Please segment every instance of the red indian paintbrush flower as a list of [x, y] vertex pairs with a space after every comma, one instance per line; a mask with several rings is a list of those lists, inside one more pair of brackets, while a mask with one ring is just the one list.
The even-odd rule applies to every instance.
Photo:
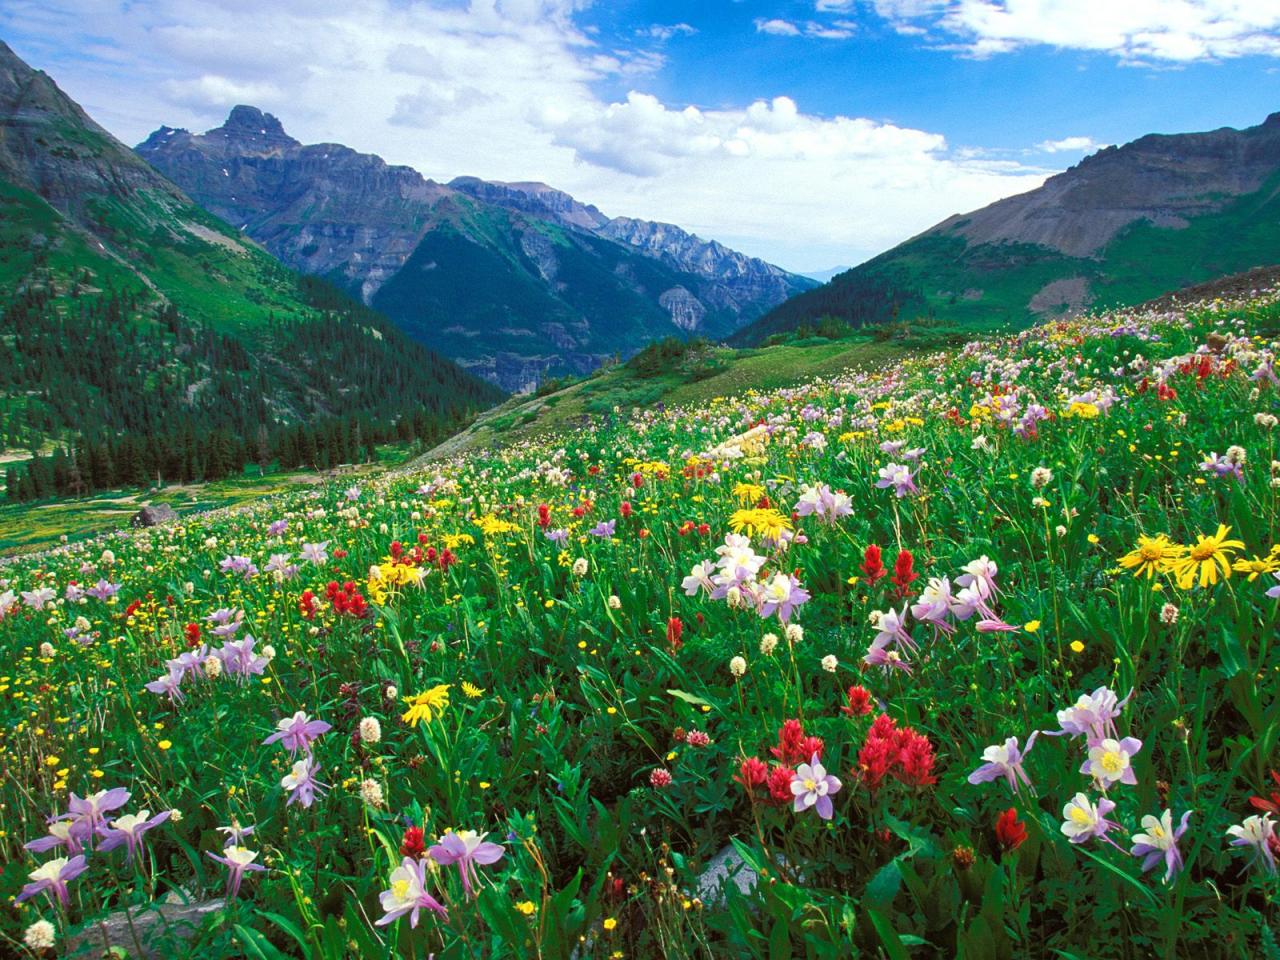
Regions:
[[410, 826], [405, 829], [400, 847], [400, 855], [416, 859], [422, 857], [426, 849], [424, 833], [423, 829], [417, 826]]
[[1028, 835], [1026, 825], [1018, 820], [1016, 809], [1011, 807], [999, 815], [995, 824], [995, 833], [998, 844], [1003, 851], [1008, 852], [1017, 848], [1026, 840]]
[[890, 581], [897, 587], [898, 597], [906, 596], [908, 586], [920, 576], [913, 570], [913, 557], [910, 551], [902, 550], [898, 553], [894, 566], [894, 572]]
[[848, 687], [847, 696], [847, 705], [840, 708], [843, 713], [850, 716], [864, 716], [870, 714], [872, 710], [871, 701], [871, 695], [867, 689], [860, 685]]
[[683, 624], [680, 618], [674, 616], [669, 618], [667, 625], [667, 641], [673, 652], [678, 652], [683, 646], [682, 636], [683, 630]]
[[882, 561], [881, 549], [878, 545], [870, 544], [865, 548], [863, 561], [860, 567], [869, 582], [873, 585], [887, 573]]

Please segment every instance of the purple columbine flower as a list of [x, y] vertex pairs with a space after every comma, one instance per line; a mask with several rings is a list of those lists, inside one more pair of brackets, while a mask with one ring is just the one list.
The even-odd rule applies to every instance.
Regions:
[[918, 489], [914, 482], [914, 474], [907, 466], [895, 462], [891, 462], [878, 470], [880, 479], [875, 483], [875, 488], [884, 489], [892, 487], [897, 497], [901, 498], [919, 493]]
[[288, 530], [288, 519], [280, 519], [273, 522], [267, 527], [267, 535], [273, 537], [282, 535]]
[[318, 793], [322, 795], [327, 786], [315, 780], [316, 767], [312, 758], [307, 756], [293, 764], [290, 772], [283, 777], [280, 782], [289, 795], [285, 806], [298, 802], [305, 808], [311, 807]]
[[121, 584], [115, 584], [108, 581], [104, 578], [100, 578], [95, 585], [86, 591], [87, 595], [104, 602], [115, 596], [121, 588]]
[[445, 834], [439, 843], [429, 848], [427, 854], [441, 866], [456, 865], [461, 877], [465, 895], [470, 896], [473, 892], [473, 884], [478, 884], [478, 873], [475, 865], [491, 865], [503, 857], [505, 852], [502, 845], [483, 840], [488, 833], [478, 834], [474, 831], [464, 830]]
[[241, 641], [228, 641], [213, 654], [221, 660], [225, 671], [229, 674], [246, 678], [250, 675], [262, 675], [268, 662], [265, 657], [254, 655], [255, 639], [249, 634]]
[[816, 486], [806, 485], [793, 509], [799, 517], [814, 515], [828, 525], [834, 525], [840, 518], [851, 515], [853, 511], [850, 498], [846, 494], [834, 491], [825, 482]]
[[315, 565], [322, 565], [328, 560], [327, 548], [330, 541], [324, 541], [317, 543], [304, 543], [301, 550], [301, 558], [306, 561]]
[[1199, 465], [1200, 472], [1211, 474], [1219, 478], [1233, 476], [1243, 483], [1244, 477], [1241, 463], [1212, 451]]
[[792, 574], [777, 573], [766, 583], [762, 584], [756, 598], [758, 606], [757, 611], [761, 618], [767, 618], [776, 612], [781, 623], [786, 625], [796, 608], [810, 600], [810, 595], [801, 585], [798, 579]]
[[263, 570], [275, 577], [277, 581], [285, 581], [294, 579], [299, 571], [297, 565], [290, 563], [291, 553], [276, 553], [271, 555]]
[[82, 842], [75, 825], [64, 815], [51, 817], [47, 821], [47, 835], [24, 844], [24, 849], [33, 852], [46, 852], [63, 846], [69, 855], [73, 856], [81, 852]]
[[1093, 838], [1102, 839], [1121, 850], [1107, 835], [1110, 830], [1119, 828], [1119, 823], [1106, 819], [1106, 815], [1115, 809], [1116, 804], [1105, 797], [1100, 798], [1095, 805], [1084, 792], [1078, 792], [1070, 802], [1063, 807], [1064, 821], [1059, 830], [1074, 844], [1082, 844]]
[[1277, 580], [1277, 586], [1272, 587], [1265, 592], [1266, 597], [1280, 600], [1280, 572], [1275, 572], [1271, 575]]
[[906, 629], [906, 604], [901, 613], [892, 609], [880, 613], [879, 619], [877, 623], [877, 635], [872, 645], [884, 648], [891, 644], [902, 650], [917, 651], [917, 645]]
[[1081, 766], [1080, 771], [1093, 777], [1100, 788], [1104, 791], [1117, 782], [1132, 785], [1138, 784], [1132, 766], [1132, 759], [1142, 748], [1142, 741], [1132, 737], [1127, 737], [1120, 740], [1109, 738], [1103, 739], [1089, 746], [1087, 758]]
[[227, 835], [224, 841], [224, 847], [235, 846], [243, 846], [243, 840], [254, 833], [256, 825], [242, 827], [237, 820], [233, 820], [231, 826], [217, 827], [216, 830]]
[[1184, 866], [1177, 842], [1186, 830], [1191, 811], [1184, 813], [1178, 828], [1174, 831], [1171, 810], [1166, 809], [1160, 818], [1149, 815], [1143, 817], [1141, 823], [1145, 832], [1133, 835], [1134, 845], [1130, 852], [1134, 856], [1143, 858], [1142, 869], [1145, 874], [1163, 860], [1166, 867], [1165, 882], [1172, 881]]
[[100, 791], [83, 798], [71, 792], [68, 806], [69, 812], [67, 816], [74, 821], [73, 829], [77, 830], [81, 839], [87, 839], [99, 831], [105, 819], [105, 815], [118, 809], [128, 802], [131, 795], [123, 786], [108, 790]]
[[56, 595], [56, 591], [48, 587], [43, 587], [30, 591], [21, 591], [21, 597], [30, 609], [37, 611], [43, 610], [46, 604], [53, 600]]
[[64, 909], [69, 906], [68, 882], [87, 870], [87, 860], [82, 854], [69, 858], [55, 858], [45, 863], [30, 874], [31, 882], [27, 883], [16, 898], [16, 902], [22, 902], [42, 892], [47, 892], [52, 900]]
[[249, 557], [241, 555], [229, 556], [220, 561], [220, 569], [225, 573], [232, 573], [243, 576], [247, 580], [258, 573], [258, 569]]
[[1045, 731], [1051, 735], [1085, 736], [1087, 744], [1091, 747], [1105, 739], [1118, 739], [1115, 722], [1133, 694], [1132, 690], [1123, 700], [1119, 700], [1114, 692], [1102, 685], [1090, 694], [1080, 696], [1075, 705], [1065, 710], [1058, 711], [1057, 716], [1061, 729], [1057, 731]]
[[375, 922], [375, 926], [386, 926], [408, 913], [412, 929], [416, 927], [421, 909], [429, 909], [447, 918], [447, 912], [444, 906], [426, 891], [426, 876], [427, 862], [426, 857], [418, 861], [405, 856], [399, 867], [392, 871], [389, 881], [389, 888], [378, 896], [385, 914]]
[[168, 820], [172, 811], [167, 810], [149, 818], [149, 810], [143, 809], [140, 813], [125, 815], [112, 821], [109, 828], [104, 832], [102, 841], [98, 848], [99, 853], [113, 849], [123, 843], [127, 846], [126, 862], [131, 863], [136, 855], [140, 852], [144, 834], [149, 830]]
[[554, 530], [548, 530], [544, 531], [544, 537], [548, 540], [558, 545], [559, 547], [564, 548], [567, 543], [569, 535], [567, 529], [559, 528]]
[[262, 872], [267, 868], [254, 862], [258, 856], [258, 852], [236, 845], [224, 847], [222, 856], [208, 850], [205, 855], [227, 867], [229, 871], [226, 889], [226, 894], [229, 899], [236, 899], [244, 875], [247, 871]]
[[184, 674], [180, 668], [176, 668], [170, 663], [167, 673], [158, 679], [145, 684], [145, 690], [158, 695], [167, 695], [171, 701], [177, 702], [185, 698], [181, 692], [180, 685]]
[[1274, 874], [1277, 869], [1276, 860], [1272, 848], [1276, 835], [1271, 813], [1267, 812], [1260, 816], [1256, 815], [1245, 818], [1241, 824], [1231, 826], [1227, 831], [1227, 835], [1235, 837], [1229, 845], [1233, 847], [1247, 847], [1252, 849], [1255, 861], [1261, 865], [1267, 873]]
[[794, 811], [798, 813], [813, 807], [821, 819], [830, 820], [833, 815], [833, 805], [830, 797], [841, 789], [841, 781], [833, 775], [828, 774], [820, 762], [818, 754], [814, 752], [809, 763], [798, 765], [791, 783], [791, 789], [794, 799]]
[[877, 634], [862, 661], [869, 666], [881, 666], [887, 671], [891, 669], [901, 670], [909, 674], [912, 672], [910, 664], [904, 659], [899, 651], [889, 649], [890, 638], [884, 634]]
[[299, 710], [292, 717], [281, 719], [277, 724], [277, 731], [269, 736], [263, 742], [264, 746], [280, 741], [293, 756], [302, 751], [311, 754], [311, 742], [331, 729], [331, 724], [321, 720], [311, 720], [305, 712]]
[[948, 621], [955, 603], [949, 579], [944, 576], [940, 578], [930, 578], [917, 603], [911, 605], [910, 612], [918, 622], [930, 624], [939, 633], [953, 633], [956, 627]]
[[602, 538], [608, 538], [614, 536], [616, 524], [616, 520], [612, 519], [606, 521], [601, 521], [594, 527], [588, 531], [591, 535]]
[[1039, 732], [1035, 730], [1028, 739], [1025, 750], [1020, 750], [1018, 737], [1010, 737], [1002, 744], [991, 745], [985, 748], [982, 757], [985, 762], [967, 777], [970, 784], [987, 783], [999, 777], [1004, 777], [1011, 791], [1016, 792], [1021, 784], [1031, 787], [1031, 782], [1022, 765], [1026, 755], [1030, 753]]

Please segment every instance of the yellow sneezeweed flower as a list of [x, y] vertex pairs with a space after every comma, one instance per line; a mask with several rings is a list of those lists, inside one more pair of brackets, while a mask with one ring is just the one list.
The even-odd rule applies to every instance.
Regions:
[[734, 533], [740, 533], [745, 529], [750, 536], [758, 535], [767, 539], [776, 540], [785, 532], [792, 529], [791, 521], [773, 508], [758, 509], [742, 509], [734, 512], [730, 518], [730, 526]]
[[1164, 572], [1171, 569], [1172, 565], [1182, 558], [1186, 551], [1187, 547], [1172, 542], [1164, 534], [1153, 537], [1139, 535], [1137, 547], [1118, 561], [1121, 566], [1127, 569], [1133, 569], [1135, 578], [1145, 573], [1149, 580], [1156, 572]]
[[1238, 573], [1247, 574], [1247, 581], [1252, 582], [1256, 580], [1259, 575], [1273, 572], [1280, 569], [1280, 559], [1274, 556], [1262, 557], [1255, 557], [1251, 559], [1242, 558], [1234, 562], [1233, 567], [1234, 572]]
[[402, 716], [402, 721], [413, 727], [424, 721], [429, 722], [436, 716], [442, 716], [444, 711], [449, 706], [449, 691], [452, 685], [446, 684], [440, 684], [428, 690], [411, 697], [404, 698], [404, 702], [409, 703], [409, 708]]
[[1243, 541], [1228, 539], [1231, 528], [1220, 524], [1216, 533], [1210, 536], [1197, 535], [1197, 543], [1188, 548], [1187, 555], [1172, 563], [1169, 568], [1175, 574], [1179, 588], [1188, 589], [1196, 582], [1203, 588], [1217, 584], [1220, 573], [1223, 580], [1231, 577], [1231, 553], [1244, 547]]
[[512, 522], [500, 519], [490, 514], [477, 518], [474, 522], [486, 536], [493, 536], [520, 530], [520, 526]]
[[465, 696], [469, 698], [474, 699], [481, 697], [484, 693], [484, 689], [480, 688], [466, 680], [461, 683], [461, 688]]
[[759, 484], [739, 482], [735, 485], [732, 492], [734, 497], [741, 503], [748, 504], [758, 502], [761, 498], [765, 496], [765, 488]]

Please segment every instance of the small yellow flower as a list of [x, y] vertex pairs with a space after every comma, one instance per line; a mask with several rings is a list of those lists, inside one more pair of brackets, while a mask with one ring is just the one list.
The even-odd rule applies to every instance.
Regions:
[[403, 721], [412, 726], [416, 726], [423, 721], [429, 722], [436, 716], [442, 716], [444, 711], [449, 706], [449, 691], [452, 685], [446, 684], [440, 684], [428, 690], [411, 697], [404, 698], [404, 702], [409, 703], [409, 709], [402, 716]]
[[158, 741], [157, 746], [160, 750], [165, 751], [169, 750], [172, 746], [171, 740], [166, 739]]
[[536, 908], [532, 901], [525, 900], [516, 904], [516, 908], [518, 911], [526, 916], [531, 916], [535, 913]]
[[1093, 545], [1100, 543], [1100, 539], [1095, 533], [1090, 533], [1087, 537], [1088, 542]]
[[617, 927], [617, 920], [611, 917], [605, 919], [603, 922], [604, 931], [611, 931]]
[[1083, 652], [1085, 648], [1085, 646], [1083, 642], [1079, 640], [1071, 641], [1070, 648], [1074, 653], [1079, 654]]
[[1034, 633], [1038, 631], [1041, 625], [1040, 620], [1033, 620], [1024, 624], [1024, 630], [1029, 633]]

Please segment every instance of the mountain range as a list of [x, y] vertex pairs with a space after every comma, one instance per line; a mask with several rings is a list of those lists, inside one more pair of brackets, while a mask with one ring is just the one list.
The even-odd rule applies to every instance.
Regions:
[[1104, 148], [1035, 189], [966, 214], [951, 216], [923, 233], [836, 277], [822, 287], [791, 299], [730, 338], [732, 344], [757, 344], [772, 336], [834, 320], [855, 326], [922, 317], [970, 326], [1026, 323], [1098, 307], [1137, 304], [1169, 291], [1217, 277], [1280, 261], [1280, 113], [1274, 113], [1259, 125], [1242, 130], [1224, 128], [1208, 132], [1146, 136], [1125, 145]]
[[288, 135], [277, 118], [252, 106], [235, 106], [224, 124], [202, 134], [161, 126], [136, 148], [138, 154], [212, 213], [236, 227], [294, 269], [324, 277], [392, 319], [411, 336], [509, 391], [526, 391], [548, 376], [587, 373], [611, 356], [629, 356], [651, 340], [669, 336], [725, 337], [797, 293], [815, 287], [816, 282], [695, 236], [674, 225], [608, 215], [542, 182], [501, 183], [461, 176], [445, 184], [336, 143], [304, 145]]
[[387, 319], [324, 282], [289, 270], [253, 241], [210, 214], [85, 114], [44, 72], [33, 70], [0, 41], [0, 341], [0, 450], [67, 448], [60, 485], [79, 488], [153, 479], [189, 480], [233, 473], [248, 459], [277, 459], [325, 466], [368, 451], [371, 443], [387, 437], [438, 439], [501, 397], [501, 392], [409, 338]]

